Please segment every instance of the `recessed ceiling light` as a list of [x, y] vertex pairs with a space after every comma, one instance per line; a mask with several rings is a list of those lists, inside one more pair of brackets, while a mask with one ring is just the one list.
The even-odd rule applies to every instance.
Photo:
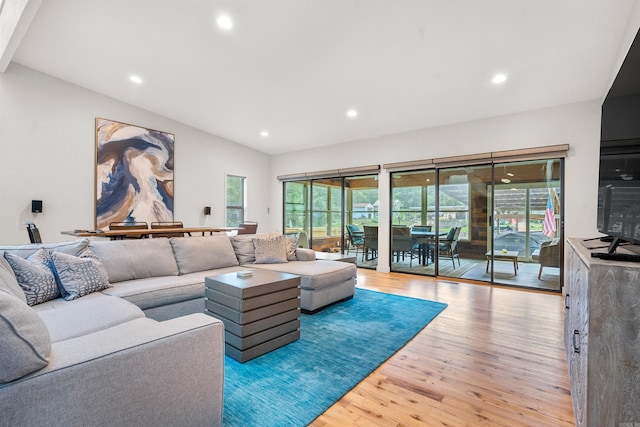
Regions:
[[142, 78], [136, 75], [131, 75], [129, 78], [131, 82], [138, 84], [141, 84], [142, 82]]
[[233, 27], [233, 23], [231, 19], [228, 15], [219, 15], [216, 21], [218, 26], [223, 29], [228, 30], [232, 29]]
[[505, 82], [507, 78], [505, 74], [497, 74], [491, 80], [493, 84], [500, 84]]
[[349, 110], [348, 110], [346, 114], [348, 117], [352, 117], [352, 118], [357, 116], [358, 114], [359, 113], [356, 110], [352, 109]]
[[260, 134], [262, 137], [267, 137], [269, 136], [269, 132], [267, 131], [261, 131]]

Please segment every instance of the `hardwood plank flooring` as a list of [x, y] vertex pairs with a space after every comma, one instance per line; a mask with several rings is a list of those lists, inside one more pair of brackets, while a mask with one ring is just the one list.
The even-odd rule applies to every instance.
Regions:
[[372, 270], [358, 269], [358, 287], [447, 303], [449, 307], [411, 341], [312, 423], [314, 427], [338, 426], [574, 426], [574, 422], [563, 342], [563, 324], [564, 310], [563, 297], [558, 294], [447, 280], [397, 273], [379, 273]]

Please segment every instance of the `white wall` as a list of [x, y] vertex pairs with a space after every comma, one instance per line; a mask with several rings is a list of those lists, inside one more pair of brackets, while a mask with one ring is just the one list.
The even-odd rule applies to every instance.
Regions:
[[[94, 228], [95, 117], [107, 118], [175, 134], [175, 202], [174, 217], [188, 226], [208, 225], [215, 226], [224, 225], [225, 173], [247, 177], [248, 189], [247, 219], [260, 221], [260, 229], [268, 230], [269, 217], [267, 213], [270, 187], [265, 178], [270, 174], [270, 157], [265, 154], [121, 102], [78, 87], [13, 63], [0, 76], [0, 244], [28, 243], [28, 236], [23, 222], [36, 222], [44, 241], [58, 241], [68, 239], [60, 234], [61, 229]], [[31, 214], [31, 199], [43, 200], [43, 214]], [[212, 215], [206, 218], [202, 213], [204, 206], [212, 206]]]
[[[272, 216], [272, 228], [282, 229], [282, 186], [276, 179], [277, 175], [414, 160], [523, 148], [562, 144], [569, 144], [570, 148], [565, 165], [565, 237], [590, 237], [596, 235], [597, 191], [599, 155], [601, 99], [580, 103], [440, 127], [416, 131], [273, 156], [271, 170]], [[380, 224], [388, 223], [389, 203], [389, 174], [383, 170], [379, 182], [380, 195], [379, 200]], [[380, 248], [379, 271], [388, 271], [388, 265], [384, 265], [388, 257], [388, 248]], [[380, 227], [380, 242], [388, 241], [387, 229]]]

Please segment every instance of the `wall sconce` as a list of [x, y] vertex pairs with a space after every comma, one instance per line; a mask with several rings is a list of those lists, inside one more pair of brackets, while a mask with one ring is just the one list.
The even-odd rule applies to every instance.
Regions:
[[209, 206], [205, 206], [204, 209], [204, 215], [211, 215], [211, 207]]
[[32, 200], [32, 213], [42, 213], [43, 205], [43, 204], [42, 200]]

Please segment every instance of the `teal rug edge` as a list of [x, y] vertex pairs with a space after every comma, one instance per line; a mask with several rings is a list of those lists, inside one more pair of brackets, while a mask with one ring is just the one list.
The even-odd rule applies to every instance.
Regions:
[[353, 299], [333, 305], [313, 315], [301, 315], [301, 336], [299, 340], [243, 364], [225, 357], [224, 426], [304, 426], [311, 422], [403, 347], [421, 331], [447, 307], [445, 303], [357, 288]]

